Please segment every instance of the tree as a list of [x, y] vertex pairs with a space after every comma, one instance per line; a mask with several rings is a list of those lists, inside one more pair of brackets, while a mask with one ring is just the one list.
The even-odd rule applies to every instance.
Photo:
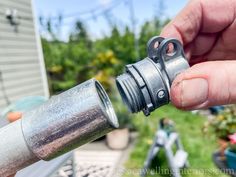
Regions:
[[[77, 21], [72, 32], [71, 32], [68, 43], [61, 41], [55, 38], [51, 40], [43, 38], [42, 39], [43, 48], [46, 66], [49, 76], [52, 93], [60, 92], [70, 88], [92, 77], [95, 77], [100, 80], [108, 92], [110, 93], [113, 82], [111, 82], [112, 79], [123, 72], [124, 66], [128, 64], [137, 62], [140, 59], [137, 60], [134, 45], [134, 33], [127, 27], [122, 31], [116, 26], [113, 25], [111, 35], [92, 41], [83, 23], [79, 21]], [[146, 44], [151, 37], [159, 34], [164, 23], [157, 18], [153, 20], [145, 23], [141, 28], [139, 40], [140, 47], [139, 45], [141, 59], [147, 57]], [[56, 27], [50, 27], [50, 29], [54, 29]]]

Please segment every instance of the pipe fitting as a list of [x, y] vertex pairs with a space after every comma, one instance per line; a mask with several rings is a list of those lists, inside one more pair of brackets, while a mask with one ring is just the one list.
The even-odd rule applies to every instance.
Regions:
[[147, 117], [151, 112], [160, 107], [169, 103], [170, 99], [170, 88], [173, 81], [177, 75], [188, 68], [190, 67], [184, 53], [182, 45], [178, 40], [174, 39], [165, 39], [161, 37], [155, 36], [148, 41], [147, 47], [148, 57], [138, 62], [133, 64], [127, 65], [125, 73], [117, 77], [116, 81], [117, 87], [122, 98], [124, 102], [132, 113], [136, 113], [142, 110]]
[[49, 160], [61, 155], [82, 145], [98, 138], [106, 134], [119, 126], [118, 121], [110, 101], [106, 93], [98, 81], [91, 79], [57, 96], [52, 97], [51, 99], [39, 107], [23, 115], [22, 119], [8, 125], [0, 129], [0, 134], [1, 144], [5, 145], [0, 147], [0, 176], [4, 177], [8, 176], [25, 167], [39, 160]]

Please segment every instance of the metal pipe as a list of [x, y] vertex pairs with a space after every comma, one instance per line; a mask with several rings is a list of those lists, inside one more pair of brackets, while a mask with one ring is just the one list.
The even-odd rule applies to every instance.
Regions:
[[108, 97], [101, 85], [96, 80], [91, 79], [57, 96], [52, 97], [50, 100], [39, 107], [23, 115], [22, 119], [8, 125], [0, 129], [0, 138], [1, 142], [0, 149], [0, 177], [6, 177], [31, 164], [40, 160], [49, 160], [61, 155], [79, 146], [94, 140], [102, 136], [118, 127], [118, 122], [114, 110]]

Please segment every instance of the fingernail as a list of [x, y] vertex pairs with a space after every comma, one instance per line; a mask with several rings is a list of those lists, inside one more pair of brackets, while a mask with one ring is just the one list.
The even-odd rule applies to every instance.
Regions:
[[195, 79], [183, 80], [176, 85], [178, 91], [176, 92], [181, 96], [177, 97], [180, 99], [179, 101], [182, 107], [184, 108], [197, 106], [203, 103], [207, 100], [208, 96], [208, 83], [206, 79], [200, 78], [193, 78]]

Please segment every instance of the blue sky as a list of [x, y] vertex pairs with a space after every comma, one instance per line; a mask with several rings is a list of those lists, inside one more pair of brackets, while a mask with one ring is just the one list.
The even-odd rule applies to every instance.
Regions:
[[[121, 26], [127, 25], [131, 25], [129, 6], [128, 4], [129, 0], [66, 0], [34, 0], [35, 2], [36, 13], [38, 17], [41, 16], [47, 17], [52, 16], [57, 16], [59, 13], [64, 15], [78, 13], [86, 11], [87, 13], [80, 15], [73, 16], [64, 20], [63, 22], [64, 24], [60, 33], [61, 39], [66, 40], [68, 36], [69, 32], [71, 32], [73, 28], [73, 22], [77, 19], [82, 20], [85, 24], [92, 38], [96, 39], [108, 34], [110, 33], [109, 23], [107, 19], [110, 18], [111, 22], [115, 22]], [[188, 0], [138, 0], [133, 0], [133, 3], [137, 27], [137, 31], [142, 24], [147, 20], [151, 20], [154, 16], [159, 14], [159, 7], [160, 1], [162, 1], [165, 10], [163, 11], [166, 17], [174, 17], [186, 4]], [[101, 12], [110, 7], [115, 7], [107, 14], [107, 18], [103, 15], [96, 16]], [[40, 31], [44, 36], [43, 30]]]

